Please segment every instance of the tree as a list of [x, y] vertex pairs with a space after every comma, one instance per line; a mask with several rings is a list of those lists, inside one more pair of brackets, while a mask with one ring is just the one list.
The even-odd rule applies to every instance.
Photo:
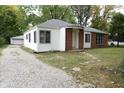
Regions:
[[22, 20], [22, 15], [21, 15], [18, 7], [16, 6], [0, 6], [0, 36], [2, 39], [3, 42], [5, 38], [6, 42], [9, 42], [10, 41], [10, 37], [11, 37], [22, 34], [23, 29], [22, 28], [21, 22]]
[[33, 26], [48, 20], [51, 19], [59, 19], [64, 20], [68, 22], [75, 23], [75, 19], [72, 15], [70, 8], [67, 6], [50, 5], [43, 5], [45, 6], [37, 5], [38, 6], [34, 5], [28, 5], [24, 6], [20, 6], [23, 11], [24, 11], [26, 15], [25, 14], [26, 18], [26, 23], [29, 25], [30, 24], [34, 25]]
[[88, 24], [88, 22], [87, 24], [89, 17], [90, 19], [91, 13], [91, 6], [89, 5], [72, 5], [71, 7], [75, 17], [78, 19], [78, 24], [85, 26], [89, 25]]
[[108, 30], [109, 20], [113, 14], [114, 13], [114, 9], [118, 7], [119, 6], [109, 5], [102, 6], [98, 6], [94, 5], [96, 6], [92, 6], [92, 14], [91, 27], [98, 29], [104, 30], [104, 31]]
[[[41, 14], [39, 8], [39, 6], [37, 5], [27, 5], [23, 6], [19, 6], [23, 11], [25, 14], [25, 18], [26, 20], [25, 21], [27, 25], [32, 24], [33, 26], [37, 25], [37, 24], [42, 22], [41, 18]], [[29, 28], [28, 26], [27, 28]]]
[[3, 37], [0, 37], [0, 45], [6, 44], [4, 43], [6, 42], [5, 39]]
[[35, 5], [31, 6], [30, 5], [26, 6], [17, 6], [13, 5], [15, 6], [0, 6], [0, 42], [4, 42], [4, 41], [8, 42], [10, 41], [10, 37], [16, 36], [21, 34], [28, 29], [29, 29], [29, 24], [32, 24], [33, 26], [45, 21], [53, 18], [57, 19], [61, 19], [66, 21], [68, 22], [75, 23], [75, 19], [72, 15], [72, 13], [69, 7], [67, 6], [59, 6], [55, 5], [51, 6], [33, 6]]
[[51, 19], [58, 19], [73, 23], [75, 23], [75, 18], [74, 18], [70, 9], [68, 6], [64, 6], [54, 5], [49, 5], [45, 6], [39, 6], [39, 8], [42, 13], [41, 20], [44, 21]]
[[116, 38], [117, 42], [117, 46], [119, 47], [119, 44], [120, 40], [124, 40], [124, 15], [120, 13], [116, 13], [112, 18], [110, 27], [110, 31], [112, 39]]
[[24, 7], [25, 6], [15, 6], [18, 8], [17, 15], [18, 19], [17, 24], [18, 22], [19, 30], [21, 30], [23, 32], [27, 30], [28, 28], [28, 24], [29, 24], [27, 20], [28, 20], [27, 12], [26, 11]]

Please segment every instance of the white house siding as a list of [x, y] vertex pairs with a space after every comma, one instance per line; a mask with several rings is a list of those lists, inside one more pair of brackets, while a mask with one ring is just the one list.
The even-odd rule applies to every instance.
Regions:
[[[36, 28], [33, 29], [25, 33], [24, 34], [24, 46], [29, 48], [37, 52], [38, 52], [37, 44], [38, 42], [38, 38], [39, 34], [38, 33], [38, 29]], [[34, 31], [36, 31], [36, 43], [34, 43]], [[29, 42], [29, 32], [31, 36], [30, 37], [31, 37], [31, 41]], [[26, 35], [28, 35], [28, 39], [26, 39]]]
[[[40, 28], [38, 28], [38, 37], [37, 35], [38, 41], [38, 47], [37, 45], [38, 52], [43, 52], [52, 50], [51, 49], [51, 43], [40, 43], [40, 30], [44, 30], [45, 32], [45, 30], [52, 31], [50, 29]], [[51, 33], [51, 32], [50, 31], [50, 33]]]
[[60, 40], [59, 44], [60, 42], [59, 47], [60, 52], [61, 51], [65, 51], [65, 46], [66, 36], [65, 31], [66, 33], [66, 28], [61, 28], [59, 32], [60, 32]]
[[[50, 31], [51, 35], [50, 39], [50, 43], [40, 43], [39, 41], [38, 46], [38, 50], [39, 52], [52, 51], [60, 51], [60, 37], [61, 39], [60, 34], [61, 30], [60, 32], [59, 29], [50, 29], [42, 28], [37, 29], [39, 30], [38, 33], [39, 33], [40, 30], [49, 31]], [[38, 34], [38, 39], [39, 39], [39, 35]]]
[[[88, 32], [84, 31], [84, 48], [91, 48], [91, 32]], [[85, 42], [85, 34], [90, 34], [90, 42]]]

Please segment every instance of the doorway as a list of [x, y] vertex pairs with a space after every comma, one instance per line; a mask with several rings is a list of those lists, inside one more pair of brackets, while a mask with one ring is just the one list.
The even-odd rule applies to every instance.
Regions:
[[79, 30], [75, 29], [77, 30], [74, 29], [72, 32], [72, 48], [74, 49], [78, 49], [79, 47], [79, 41], [78, 43], [79, 39]]

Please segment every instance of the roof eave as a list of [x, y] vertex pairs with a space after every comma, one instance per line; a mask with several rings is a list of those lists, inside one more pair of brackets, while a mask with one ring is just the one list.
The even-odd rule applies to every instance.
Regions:
[[29, 29], [22, 34], [24, 34], [34, 29], [38, 28], [37, 25]]

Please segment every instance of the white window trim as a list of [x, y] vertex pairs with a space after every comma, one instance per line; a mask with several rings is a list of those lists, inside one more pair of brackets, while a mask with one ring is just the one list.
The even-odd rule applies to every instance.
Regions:
[[[39, 30], [39, 43], [44, 44], [50, 44], [51, 42], [51, 31], [47, 30]], [[46, 42], [46, 32], [50, 32], [50, 42]], [[45, 32], [45, 36], [43, 41], [45, 42], [41, 42], [41, 31], [44, 32]]]

